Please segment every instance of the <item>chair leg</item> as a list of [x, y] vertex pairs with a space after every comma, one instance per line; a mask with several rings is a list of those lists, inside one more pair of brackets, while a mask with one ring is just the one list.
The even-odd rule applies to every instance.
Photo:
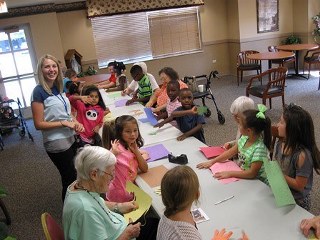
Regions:
[[[284, 95], [282, 95], [282, 104], [284, 107], [285, 104]], [[319, 84], [319, 86], [320, 86], [320, 85]]]
[[241, 71], [241, 83], [243, 80], [243, 71]]
[[237, 84], [239, 87], [239, 70], [237, 70]]
[[264, 98], [262, 98], [262, 102], [266, 107], [266, 99]]
[[11, 224], [11, 218], [7, 209], [4, 203], [0, 197], [0, 207], [2, 210], [5, 216], [6, 224], [9, 225]]
[[311, 64], [309, 64], [308, 73], [308, 78], [306, 79], [309, 79], [310, 75]]
[[269, 98], [269, 104], [271, 110], [272, 108], [272, 98]]

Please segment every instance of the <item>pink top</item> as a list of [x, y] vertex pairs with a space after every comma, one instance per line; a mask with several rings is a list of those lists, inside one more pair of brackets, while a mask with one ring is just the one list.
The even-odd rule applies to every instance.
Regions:
[[[163, 83], [162, 88], [161, 86], [160, 91], [157, 95], [157, 106], [161, 106], [167, 103], [167, 101], [169, 98], [167, 94], [167, 89], [166, 91], [167, 83]], [[180, 85], [180, 89], [187, 88], [188, 88], [187, 83], [186, 85], [183, 81], [179, 80], [178, 80]]]
[[[181, 107], [181, 104], [177, 97], [176, 99], [172, 101], [168, 98], [167, 104], [166, 106], [166, 110], [168, 114], [168, 117], [170, 117], [170, 116], [174, 110], [175, 110], [179, 107]], [[172, 125], [176, 127], [177, 127], [177, 123], [175, 120], [171, 122]]]
[[101, 125], [102, 125], [103, 122], [104, 112], [103, 108], [99, 105], [97, 105], [93, 106], [88, 104], [84, 104], [81, 100], [76, 100], [75, 101], [74, 96], [70, 96], [69, 99], [71, 104], [77, 111], [77, 121], [83, 125], [85, 129], [85, 131], [80, 133], [80, 136], [83, 141], [88, 143], [92, 143], [95, 132], [93, 131], [96, 126]]
[[107, 193], [107, 200], [115, 202], [125, 202], [133, 200], [133, 195], [126, 191], [126, 182], [129, 181], [133, 182], [136, 178], [138, 169], [138, 162], [135, 155], [129, 150], [125, 149], [125, 147], [120, 144], [118, 149], [122, 152], [116, 156], [117, 160], [115, 167], [115, 177], [109, 186], [109, 189]]

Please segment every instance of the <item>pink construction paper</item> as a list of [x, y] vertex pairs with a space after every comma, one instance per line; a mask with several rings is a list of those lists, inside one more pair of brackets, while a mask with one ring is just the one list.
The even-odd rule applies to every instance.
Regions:
[[220, 155], [226, 150], [223, 147], [219, 146], [213, 146], [211, 147], [200, 147], [200, 152], [201, 150], [203, 154], [204, 154], [206, 158], [212, 158]]
[[[210, 168], [210, 169], [212, 172], [214, 174], [218, 172], [229, 171], [242, 171], [241, 168], [234, 162], [229, 160], [224, 162], [220, 162], [213, 164]], [[236, 178], [232, 177], [233, 178], [229, 178], [218, 180], [222, 183], [226, 184], [232, 182], [238, 181], [240, 179]]]
[[142, 148], [142, 149], [148, 152], [150, 158], [146, 161], [149, 162], [155, 161], [160, 159], [165, 158], [168, 156], [169, 152], [165, 147], [163, 144], [158, 144], [153, 146]]

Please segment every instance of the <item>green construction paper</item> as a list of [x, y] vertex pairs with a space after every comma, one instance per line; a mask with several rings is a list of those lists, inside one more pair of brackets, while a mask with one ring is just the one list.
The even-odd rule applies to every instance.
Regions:
[[197, 111], [199, 115], [205, 115], [203, 114], [207, 113], [208, 109], [206, 106], [199, 106], [201, 107], [197, 107]]
[[264, 163], [268, 181], [272, 191], [275, 197], [277, 207], [278, 206], [279, 207], [296, 204], [291, 192], [285, 179], [281, 169], [277, 161], [265, 161]]
[[107, 93], [107, 96], [110, 98], [117, 98], [121, 97], [121, 91], [117, 91], [115, 92]]
[[152, 202], [152, 198], [146, 193], [136, 185], [131, 182], [127, 181], [126, 184], [126, 190], [129, 192], [133, 192], [136, 199], [135, 200], [136, 203], [138, 204], [139, 208], [129, 213], [123, 215], [128, 224], [130, 219], [134, 222], [138, 220], [141, 216], [147, 212], [151, 206]]

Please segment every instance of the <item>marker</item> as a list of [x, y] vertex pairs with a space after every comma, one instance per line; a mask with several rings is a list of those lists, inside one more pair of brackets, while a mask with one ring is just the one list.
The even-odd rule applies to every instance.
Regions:
[[229, 200], [233, 198], [234, 198], [234, 196], [230, 196], [230, 197], [224, 199], [213, 204], [216, 205], [217, 205], [224, 202]]

